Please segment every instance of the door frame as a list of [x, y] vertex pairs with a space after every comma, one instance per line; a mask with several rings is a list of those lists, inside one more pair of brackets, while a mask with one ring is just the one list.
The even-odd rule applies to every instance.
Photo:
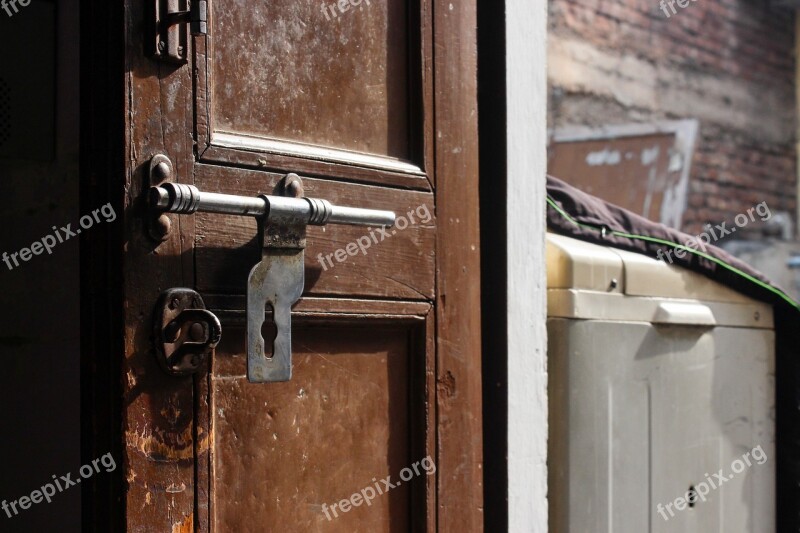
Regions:
[[479, 5], [481, 198], [483, 250], [483, 305], [484, 422], [486, 482], [486, 530], [548, 532], [547, 444], [548, 430], [545, 241], [545, 191], [547, 131], [547, 3], [524, 0], [480, 0]]
[[[547, 443], [548, 433], [546, 297], [545, 244], [546, 225], [545, 204], [546, 194], [545, 181], [547, 162], [547, 3], [524, 0], [506, 0], [506, 35], [508, 46], [506, 59], [507, 131], [507, 171], [506, 218], [508, 319], [506, 334], [508, 341], [508, 531], [548, 531]], [[519, 294], [529, 295], [520, 299]]]
[[[478, 205], [477, 0], [468, 0], [456, 4], [443, 0], [423, 0], [432, 2], [435, 58], [434, 101], [436, 123], [460, 123], [461, 128], [441, 132], [434, 140], [438, 228], [437, 241], [438, 257], [436, 279], [437, 304], [435, 322], [437, 332], [436, 349], [437, 531], [480, 531], [483, 527], [483, 476], [481, 351], [480, 260]], [[109, 225], [81, 242], [82, 413], [82, 456], [88, 459], [109, 451], [127, 462], [137, 459], [134, 440], [124, 429], [125, 412], [132, 400], [125, 382], [133, 378], [125, 372], [124, 317], [125, 234], [139, 230], [144, 206], [138, 195], [125, 197], [143, 186], [142, 161], [153, 154], [130, 154], [125, 122], [131, 83], [128, 40], [139, 28], [126, 22], [126, 12], [143, 7], [141, 0], [112, 3], [88, 0], [81, 4], [81, 149], [81, 205], [99, 205], [109, 202], [124, 215], [125, 225]], [[111, 476], [99, 476], [83, 486], [83, 523], [86, 531], [126, 530], [126, 468], [118, 468]], [[197, 506], [193, 496], [181, 500], [186, 509], [170, 507], [169, 514], [176, 517], [191, 515]], [[155, 359], [142, 356], [137, 362], [149, 365], [156, 371]], [[167, 472], [170, 462], [148, 465]], [[153, 392], [143, 388], [135, 391], [137, 396]], [[170, 527], [188, 522], [164, 523]], [[160, 502], [167, 507], [167, 495]]]

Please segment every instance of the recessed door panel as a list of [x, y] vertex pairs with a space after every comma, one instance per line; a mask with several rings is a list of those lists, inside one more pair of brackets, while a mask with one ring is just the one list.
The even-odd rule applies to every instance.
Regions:
[[[423, 158], [421, 45], [418, 29], [412, 32], [410, 24], [420, 12], [417, 3], [404, 0], [306, 3], [287, 0], [254, 3], [243, 0], [218, 0], [209, 3], [211, 12], [209, 28], [214, 37], [200, 66], [209, 97], [200, 110], [200, 131], [208, 144], [224, 151], [262, 152], [278, 157], [264, 160], [267, 166], [280, 163], [280, 157], [299, 157], [375, 168], [403, 174], [423, 174]], [[210, 160], [231, 158], [214, 150], [205, 155]]]
[[[412, 491], [424, 489], [427, 475], [423, 471], [405, 484], [398, 477], [400, 470], [422, 458], [413, 453], [411, 425], [421, 425], [425, 413], [414, 411], [411, 398], [416, 395], [411, 370], [415, 353], [407, 327], [343, 327], [306, 325], [295, 329], [293, 381], [264, 385], [247, 383], [240, 333], [230, 328], [230, 341], [218, 350], [211, 379], [212, 394], [213, 454], [213, 492], [218, 495], [214, 503], [212, 521], [218, 531], [247, 531], [256, 523], [264, 531], [379, 531], [391, 524], [391, 529], [408, 531], [412, 516]], [[339, 503], [366, 488], [371, 503], [341, 510]], [[381, 480], [388, 476], [393, 488], [387, 490]], [[415, 511], [424, 514], [424, 507]]]

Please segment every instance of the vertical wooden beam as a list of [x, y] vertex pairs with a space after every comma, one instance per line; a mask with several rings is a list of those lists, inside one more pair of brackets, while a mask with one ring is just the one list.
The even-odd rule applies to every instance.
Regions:
[[122, 363], [123, 403], [125, 498], [127, 531], [194, 531], [195, 485], [195, 436], [193, 378], [168, 376], [157, 364], [152, 347], [152, 317], [160, 292], [173, 287], [191, 287], [195, 286], [192, 269], [194, 234], [193, 218], [171, 217], [171, 230], [163, 243], [149, 238], [145, 225], [148, 163], [154, 154], [164, 154], [173, 161], [175, 181], [193, 184], [193, 98], [191, 69], [188, 65], [177, 67], [156, 61], [144, 55], [145, 1], [125, 0], [125, 152], [126, 172], [124, 178], [124, 359]]
[[437, 340], [438, 480], [438, 530], [445, 532], [483, 531], [482, 412], [479, 231], [477, 77], [477, 0], [449, 1], [437, 0], [434, 5], [434, 46], [435, 150], [437, 225]]

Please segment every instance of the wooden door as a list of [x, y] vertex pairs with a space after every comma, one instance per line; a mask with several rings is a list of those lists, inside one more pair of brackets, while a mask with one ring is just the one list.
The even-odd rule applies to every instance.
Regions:
[[[208, 34], [188, 38], [185, 64], [164, 63], [147, 56], [149, 2], [126, 0], [126, 143], [128, 167], [126, 190], [124, 421], [126, 456], [126, 518], [129, 531], [480, 531], [483, 527], [479, 281], [475, 3], [426, 0], [342, 0], [319, 3], [290, 0], [208, 0]], [[171, 215], [154, 230], [165, 232], [163, 242], [152, 239], [153, 222], [144, 201], [149, 160], [158, 153], [168, 156], [175, 167], [173, 179], [204, 191], [252, 196], [273, 192], [287, 172], [301, 175], [307, 196], [326, 199], [338, 205], [393, 210], [399, 221], [391, 230], [345, 226], [309, 227], [305, 261], [305, 291], [292, 313], [294, 377], [286, 383], [249, 383], [246, 378], [245, 293], [249, 269], [260, 259], [256, 222], [251, 218], [212, 214]], [[191, 378], [164, 375], [152, 354], [151, 318], [160, 291], [174, 287], [193, 287], [222, 322], [222, 341], [206, 366]]]

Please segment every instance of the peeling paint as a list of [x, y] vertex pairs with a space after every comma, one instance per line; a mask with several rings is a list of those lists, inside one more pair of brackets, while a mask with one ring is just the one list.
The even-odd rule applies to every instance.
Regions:
[[656, 162], [660, 153], [660, 149], [658, 145], [642, 150], [641, 155], [641, 162], [643, 166], [648, 166]]
[[586, 163], [590, 166], [612, 165], [616, 165], [620, 163], [622, 159], [620, 151], [616, 150], [610, 150], [606, 148], [602, 150], [589, 153], [586, 157]]
[[174, 425], [178, 422], [180, 415], [182, 411], [178, 407], [174, 398], [173, 398], [168, 401], [166, 406], [159, 412], [170, 424]]
[[181, 522], [172, 525], [172, 533], [193, 533], [194, 529], [193, 517], [193, 513], [184, 518]]
[[[192, 460], [195, 454], [191, 425], [179, 433], [168, 433], [160, 429], [155, 432], [148, 430], [143, 431], [141, 435], [136, 431], [126, 431], [126, 441], [128, 449], [135, 449], [150, 460], [162, 462], [167, 461]], [[208, 450], [211, 443], [208, 435], [202, 436], [202, 428], [198, 428], [201, 434], [198, 446], [198, 453], [202, 453]]]
[[173, 483], [168, 487], [165, 490], [166, 492], [171, 494], [174, 493], [180, 493], [185, 491], [186, 490], [186, 486], [183, 482], [179, 485], [177, 485]]

